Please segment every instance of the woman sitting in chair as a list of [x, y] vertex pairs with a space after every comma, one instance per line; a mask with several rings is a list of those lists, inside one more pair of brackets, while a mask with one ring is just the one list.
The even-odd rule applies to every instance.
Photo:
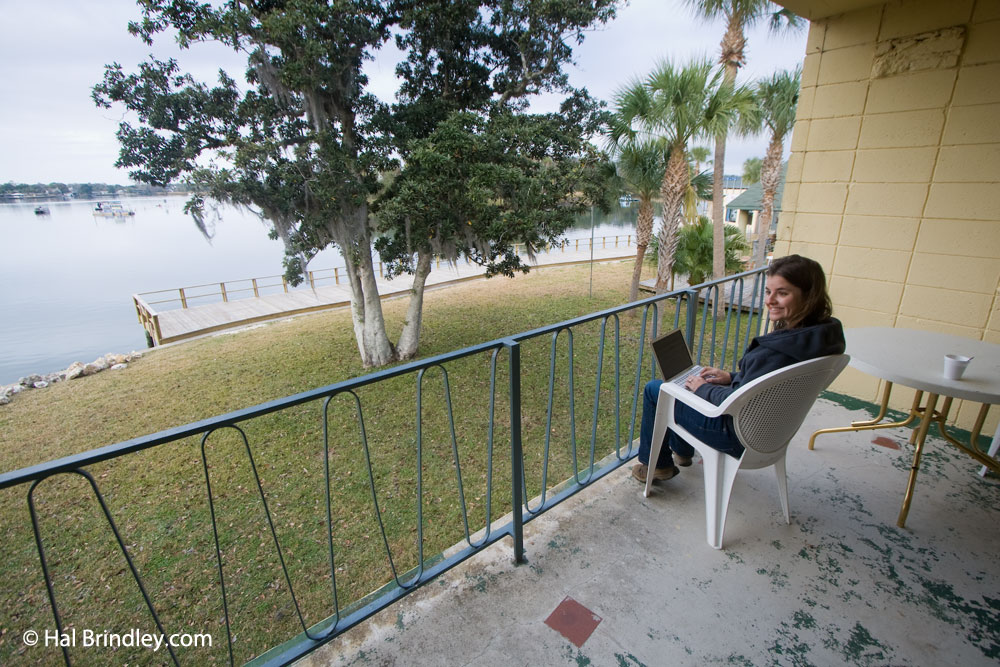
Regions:
[[[845, 352], [845, 341], [841, 323], [833, 317], [823, 269], [816, 261], [796, 254], [773, 260], [766, 273], [765, 302], [773, 331], [753, 339], [739, 363], [739, 372], [732, 374], [724, 370], [709, 367], [686, 380], [685, 387], [711, 403], [719, 405], [740, 386], [775, 370], [803, 361]], [[744, 449], [733, 430], [732, 418], [727, 415], [713, 418], [705, 417], [689, 406], [677, 402], [674, 420], [708, 445], [738, 459]], [[645, 385], [638, 462], [632, 469], [632, 475], [641, 482], [646, 482], [656, 408], [661, 380], [653, 380]], [[668, 430], [653, 473], [654, 481], [670, 479], [679, 473], [678, 466], [691, 466], [694, 450], [692, 446]]]

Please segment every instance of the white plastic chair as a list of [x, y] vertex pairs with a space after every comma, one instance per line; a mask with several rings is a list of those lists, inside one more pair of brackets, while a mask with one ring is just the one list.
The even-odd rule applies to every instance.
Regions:
[[[790, 524], [785, 463], [787, 447], [804, 420], [818, 396], [846, 366], [850, 359], [849, 355], [832, 355], [794, 364], [772, 372], [743, 385], [717, 407], [683, 387], [669, 382], [662, 383], [658, 398], [650, 456], [651, 468], [646, 480], [644, 495], [649, 496], [653, 479], [652, 469], [655, 465], [667, 430], [671, 429], [696, 449], [703, 459], [706, 506], [706, 524], [708, 544], [720, 550], [733, 483], [739, 468], [758, 469], [773, 465], [777, 475], [779, 494], [786, 522]], [[674, 421], [674, 402], [679, 400], [708, 417], [732, 416], [737, 437], [746, 450], [739, 459], [713, 449], [696, 438]]]

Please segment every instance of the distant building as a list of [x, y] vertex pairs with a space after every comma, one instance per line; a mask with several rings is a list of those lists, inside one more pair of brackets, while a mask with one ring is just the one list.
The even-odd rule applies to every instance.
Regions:
[[[758, 221], [762, 205], [762, 187], [760, 183], [753, 183], [740, 194], [729, 201], [727, 207], [726, 220], [734, 223], [751, 239], [756, 238], [758, 230]], [[779, 217], [787, 167], [783, 167], [779, 180], [775, 197], [774, 206], [769, 235], [774, 235]]]
[[[735, 218], [730, 218], [728, 208], [730, 202], [744, 192], [746, 188], [743, 184], [741, 176], [732, 175], [723, 175], [723, 194], [724, 210], [726, 210], [726, 222], [735, 222]], [[699, 203], [699, 213], [712, 219], [712, 207], [713, 205], [711, 201], [704, 201]]]

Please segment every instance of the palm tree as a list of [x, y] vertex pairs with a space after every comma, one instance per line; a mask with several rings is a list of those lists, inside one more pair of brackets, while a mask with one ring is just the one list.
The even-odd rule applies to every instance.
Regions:
[[707, 147], [701, 146], [697, 146], [690, 149], [689, 152], [690, 156], [694, 163], [694, 169], [695, 173], [701, 173], [701, 164], [709, 161], [708, 159], [711, 153]]
[[745, 160], [743, 165], [742, 182], [744, 187], [755, 183], [759, 183], [761, 177], [762, 159], [757, 157], [753, 157]]
[[619, 113], [612, 124], [609, 139], [612, 146], [621, 147], [640, 138], [649, 139], [662, 138], [668, 148], [668, 158], [660, 190], [663, 212], [663, 224], [659, 232], [656, 292], [660, 293], [668, 289], [677, 243], [677, 233], [684, 216], [684, 198], [691, 181], [687, 156], [688, 141], [697, 136], [715, 136], [724, 128], [728, 128], [740, 114], [748, 111], [752, 98], [747, 89], [724, 84], [722, 71], [714, 70], [709, 60], [698, 60], [678, 69], [668, 62], [661, 63], [642, 85], [632, 85], [619, 96]]
[[618, 159], [618, 170], [628, 192], [638, 197], [639, 204], [636, 228], [637, 250], [635, 265], [629, 291], [629, 301], [635, 301], [638, 297], [638, 288], [644, 256], [651, 239], [654, 219], [653, 200], [662, 182], [666, 162], [662, 142], [647, 140], [627, 144], [620, 149]]
[[[675, 265], [677, 274], [687, 274], [689, 285], [695, 286], [707, 281], [711, 276], [713, 269], [713, 224], [707, 216], [700, 216], [696, 223], [684, 226], [680, 231], [677, 258]], [[736, 225], [728, 224], [724, 226], [724, 249], [726, 274], [738, 272], [743, 269], [742, 257], [749, 249], [745, 236]]]
[[[746, 45], [745, 30], [767, 18], [772, 30], [776, 31], [783, 27], [796, 28], [802, 23], [797, 15], [767, 0], [685, 0], [699, 16], [707, 20], [722, 18], [726, 21], [727, 29], [720, 43], [721, 49], [720, 62], [725, 70], [725, 82], [735, 86], [738, 69], [746, 63], [745, 49]], [[722, 190], [726, 141], [728, 130], [726, 126], [716, 136], [713, 182], [713, 212], [714, 236], [713, 273], [715, 278], [724, 277], [723, 232], [724, 199]]]
[[761, 164], [760, 179], [762, 190], [761, 211], [758, 222], [757, 247], [754, 256], [754, 267], [762, 267], [765, 263], [767, 242], [773, 213], [775, 195], [780, 178], [784, 140], [793, 130], [800, 85], [801, 67], [790, 72], [786, 70], [777, 72], [770, 78], [758, 82], [754, 94], [756, 102], [755, 114], [762, 129], [766, 127], [770, 133], [770, 140], [766, 154]]

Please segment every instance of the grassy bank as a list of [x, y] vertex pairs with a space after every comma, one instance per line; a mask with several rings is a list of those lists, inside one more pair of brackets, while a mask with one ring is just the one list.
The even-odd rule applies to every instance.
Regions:
[[[298, 610], [311, 625], [462, 539], [467, 521], [471, 532], [511, 510], [506, 356], [497, 357], [495, 378], [488, 352], [359, 390], [365, 437], [351, 396], [289, 408], [207, 436], [204, 448], [214, 504], [236, 659], [241, 662], [300, 632]], [[0, 470], [6, 471], [99, 447], [362, 375], [348, 311], [323, 313], [153, 351], [123, 371], [105, 373], [22, 394], [0, 410]], [[226, 662], [226, 636], [201, 440], [195, 436], [90, 468], [168, 632], [207, 632], [213, 636], [213, 649], [182, 649], [181, 662]], [[522, 354], [523, 430], [528, 498], [564, 480], [589, 462], [592, 437], [598, 459], [629, 441], [641, 318], [624, 314], [619, 321], [619, 364], [616, 372], [614, 319], [608, 325], [602, 374], [598, 378], [599, 322], [525, 343]], [[427, 293], [420, 355], [428, 357], [615, 306], [625, 301], [631, 265], [619, 263], [594, 266], [593, 296], [588, 296], [589, 266], [549, 268], [520, 277], [468, 283]], [[154, 627], [87, 482], [80, 476], [65, 475], [42, 482], [34, 495], [61, 616], [66, 626], [124, 632], [133, 627], [153, 633]], [[56, 648], [24, 650], [21, 633], [54, 626], [28, 517], [25, 487], [0, 492], [0, 662], [49, 663], [62, 659]], [[148, 662], [148, 653], [75, 650], [73, 656], [88, 663]], [[298, 611], [281, 570], [244, 437], [261, 483], [292, 582]], [[406, 301], [384, 304], [393, 335], [400, 329]], [[495, 418], [492, 449], [488, 438], [491, 400]], [[333, 583], [327, 548], [332, 540], [335, 555]], [[556, 383], [548, 382], [554, 362]], [[672, 323], [670, 308], [660, 311]]]

